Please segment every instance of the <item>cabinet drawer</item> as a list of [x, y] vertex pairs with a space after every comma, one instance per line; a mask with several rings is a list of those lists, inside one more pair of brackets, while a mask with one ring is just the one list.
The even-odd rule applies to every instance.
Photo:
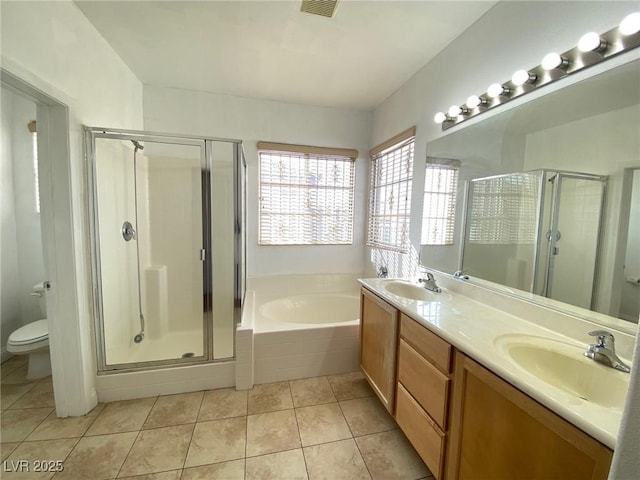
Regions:
[[450, 379], [424, 359], [418, 352], [401, 338], [399, 350], [398, 379], [420, 405], [442, 429], [446, 430], [447, 409], [449, 394]]
[[401, 314], [400, 327], [400, 334], [415, 350], [428, 359], [438, 368], [447, 374], [451, 372], [452, 358], [452, 349], [451, 345], [406, 315]]
[[441, 471], [443, 464], [445, 441], [445, 436], [436, 425], [434, 425], [429, 417], [401, 384], [398, 384], [396, 406], [396, 420], [402, 430], [436, 479], [442, 478]]

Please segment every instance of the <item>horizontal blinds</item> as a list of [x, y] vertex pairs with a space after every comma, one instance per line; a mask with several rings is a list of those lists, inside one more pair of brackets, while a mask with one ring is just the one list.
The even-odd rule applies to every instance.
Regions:
[[354, 161], [358, 156], [358, 151], [354, 149], [347, 149], [327, 147], [320, 147], [289, 144], [268, 142], [261, 141], [256, 143], [259, 151], [280, 152], [284, 152], [296, 154], [304, 154], [318, 156], [330, 156], [345, 157]]
[[386, 148], [377, 149], [378, 153], [373, 156], [370, 195], [370, 201], [367, 244], [371, 246], [402, 252], [408, 251], [409, 243], [410, 211], [415, 138], [404, 136], [400, 142], [390, 147], [387, 142], [381, 145]]
[[386, 141], [378, 145], [370, 150], [370, 156], [374, 158], [379, 155], [390, 149], [396, 149], [400, 145], [408, 141], [412, 140], [415, 136], [416, 131], [416, 127], [414, 126], [398, 134]]
[[470, 243], [485, 244], [531, 244], [535, 242], [536, 232], [537, 207], [539, 188], [539, 174], [519, 173], [479, 180], [471, 183], [468, 228], [468, 239]]
[[423, 204], [422, 236], [421, 245], [453, 245], [454, 234], [456, 201], [458, 181], [458, 169], [455, 162], [449, 162], [449, 164], [437, 164], [433, 162], [428, 162], [425, 171], [425, 182]]
[[260, 151], [260, 183], [259, 244], [267, 245], [351, 244], [353, 240], [354, 190], [355, 162], [349, 156], [324, 155], [278, 151]]

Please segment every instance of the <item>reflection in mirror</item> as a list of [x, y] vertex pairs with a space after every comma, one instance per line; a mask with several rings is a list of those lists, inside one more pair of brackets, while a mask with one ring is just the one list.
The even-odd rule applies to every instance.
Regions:
[[[569, 304], [638, 323], [640, 308], [640, 286], [633, 283], [640, 275], [640, 196], [633, 174], [640, 166], [640, 61], [633, 60], [621, 65], [441, 137], [427, 145], [427, 156], [460, 160], [458, 199], [455, 224], [455, 244], [447, 246], [422, 246], [421, 255], [424, 265], [450, 273], [463, 268], [469, 276], [522, 290], [524, 295], [532, 299], [530, 292]], [[464, 203], [466, 181], [469, 185], [468, 197]]]

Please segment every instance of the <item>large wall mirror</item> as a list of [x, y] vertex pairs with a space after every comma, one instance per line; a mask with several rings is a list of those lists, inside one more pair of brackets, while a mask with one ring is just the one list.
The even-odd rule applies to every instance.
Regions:
[[427, 157], [459, 160], [460, 164], [454, 243], [446, 246], [422, 245], [421, 257], [427, 266], [450, 273], [462, 269], [472, 282], [503, 288], [532, 300], [556, 306], [589, 310], [593, 319], [606, 322], [612, 316], [632, 323], [610, 319], [610, 324], [634, 331], [640, 312], [640, 138], [640, 61], [634, 59], [513, 108], [457, 130], [427, 144]]

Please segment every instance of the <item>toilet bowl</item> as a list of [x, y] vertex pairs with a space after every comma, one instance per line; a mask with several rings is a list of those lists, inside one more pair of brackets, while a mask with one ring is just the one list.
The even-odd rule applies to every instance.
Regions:
[[[27, 379], [36, 379], [43, 378], [51, 374], [51, 368], [49, 348], [48, 322], [46, 318], [29, 323], [14, 331], [10, 336], [7, 343], [7, 351], [14, 355], [29, 355]], [[44, 298], [44, 284], [39, 284], [34, 286], [32, 295], [38, 298], [42, 312], [45, 313], [46, 309]]]

